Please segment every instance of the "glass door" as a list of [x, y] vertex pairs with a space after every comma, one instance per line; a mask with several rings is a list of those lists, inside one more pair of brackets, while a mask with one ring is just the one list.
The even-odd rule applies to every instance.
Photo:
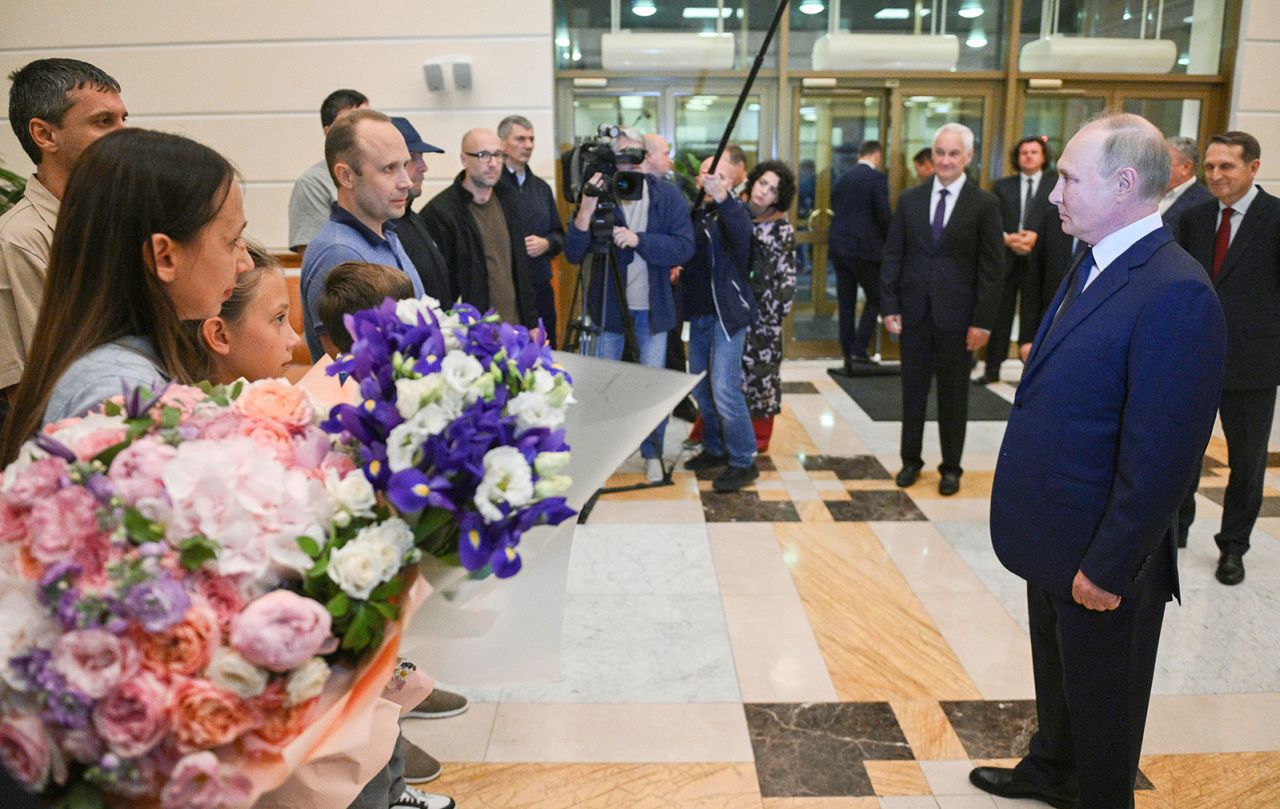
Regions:
[[794, 220], [797, 239], [797, 289], [791, 313], [784, 325], [785, 355], [789, 357], [837, 357], [840, 353], [838, 338], [838, 304], [834, 274], [828, 256], [831, 189], [836, 177], [856, 163], [859, 146], [866, 140], [887, 141], [886, 92], [882, 90], [829, 92], [822, 94], [796, 93], [794, 118], [797, 123], [793, 152], [798, 186]]

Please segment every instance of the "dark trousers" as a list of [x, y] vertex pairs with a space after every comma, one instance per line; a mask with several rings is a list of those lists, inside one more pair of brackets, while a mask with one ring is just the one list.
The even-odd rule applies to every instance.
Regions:
[[933, 379], [937, 381], [938, 422], [942, 455], [941, 472], [962, 473], [960, 463], [965, 438], [970, 385], [968, 376], [970, 356], [966, 348], [966, 331], [957, 332], [940, 330], [926, 314], [925, 319], [917, 324], [904, 327], [900, 337], [903, 411], [901, 454], [904, 466], [922, 466], [922, 442], [928, 398]]
[[[1221, 528], [1215, 539], [1220, 552], [1243, 555], [1249, 551], [1251, 534], [1263, 502], [1263, 491], [1268, 455], [1268, 443], [1275, 409], [1276, 388], [1239, 390], [1223, 390], [1219, 410], [1228, 449], [1229, 478], [1224, 497]], [[1184, 542], [1195, 514], [1194, 496], [1199, 480], [1198, 475], [1195, 484], [1181, 506], [1179, 513], [1179, 536]]]
[[1126, 598], [1115, 611], [1097, 612], [1028, 584], [1028, 610], [1039, 729], [1030, 742], [1030, 752], [1017, 765], [1018, 774], [1031, 782], [1046, 786], [1064, 784], [1079, 785], [1079, 806], [1094, 809], [1131, 809], [1165, 603], [1146, 606]]
[[[838, 304], [839, 339], [843, 356], [847, 358], [853, 356], [866, 357], [869, 353], [869, 347], [875, 330], [880, 309], [880, 263], [855, 258], [831, 256], [836, 276]], [[860, 318], [856, 314], [856, 308], [858, 287], [862, 287], [865, 298], [865, 304]]]
[[535, 305], [537, 313], [545, 328], [552, 348], [558, 348], [557, 317], [555, 295], [550, 279], [543, 281], [535, 281]]
[[1015, 256], [1007, 263], [1005, 277], [1001, 288], [999, 302], [986, 350], [985, 357], [986, 365], [984, 373], [985, 378], [993, 381], [998, 379], [1001, 364], [1009, 355], [1013, 319], [1017, 308], [1017, 298], [1027, 270], [1027, 259], [1021, 256]]

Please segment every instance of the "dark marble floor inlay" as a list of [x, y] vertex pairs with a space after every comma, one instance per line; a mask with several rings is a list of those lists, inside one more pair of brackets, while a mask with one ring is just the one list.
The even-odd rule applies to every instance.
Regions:
[[[1227, 465], [1221, 461], [1208, 455], [1204, 455], [1202, 462], [1202, 474], [1207, 473], [1214, 470], [1227, 468]], [[1280, 453], [1271, 453], [1269, 455], [1280, 456]], [[1269, 458], [1269, 465], [1277, 465], [1272, 463]], [[1277, 462], [1280, 462], [1280, 458], [1276, 458]]]
[[[1280, 517], [1280, 496], [1270, 495], [1264, 495], [1261, 509], [1259, 513], [1259, 517]], [[1221, 506], [1224, 502], [1226, 487], [1201, 486], [1197, 492]]]
[[874, 795], [874, 790], [862, 762], [869, 760], [912, 760], [914, 756], [888, 703], [744, 704], [762, 797], [829, 797]]
[[783, 395], [792, 394], [818, 394], [819, 392], [815, 385], [811, 382], [781, 382], [781, 392]]
[[[755, 462], [760, 472], [771, 472], [776, 471], [776, 466], [770, 456], [766, 454], [756, 455]], [[715, 468], [699, 470], [694, 473], [697, 480], [712, 480], [716, 477], [723, 471], [724, 467], [719, 467]]]
[[833, 471], [839, 480], [888, 480], [892, 477], [888, 471], [875, 456], [868, 455], [847, 457], [823, 455], [804, 456], [803, 464], [805, 471]]
[[828, 500], [824, 501], [833, 519], [838, 522], [897, 521], [927, 521], [927, 517], [906, 493], [898, 490], [853, 490], [848, 492], [849, 500], [832, 501]]
[[[1019, 758], [1027, 753], [1031, 737], [1038, 728], [1034, 700], [1014, 701], [952, 701], [939, 703], [965, 749], [970, 759], [998, 759]], [[1135, 787], [1140, 790], [1153, 790], [1155, 785], [1139, 770]]]
[[752, 491], [741, 491], [729, 493], [718, 493], [711, 491], [701, 491], [700, 494], [706, 522], [800, 522], [800, 517], [793, 503], [789, 500], [771, 501], [761, 500], [758, 494]]

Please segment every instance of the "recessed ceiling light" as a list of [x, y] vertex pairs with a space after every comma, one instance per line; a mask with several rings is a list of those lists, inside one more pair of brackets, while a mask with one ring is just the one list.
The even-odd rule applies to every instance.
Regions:
[[825, 4], [819, 0], [802, 0], [798, 7], [799, 12], [808, 15], [815, 15], [821, 13], [825, 10]]
[[634, 0], [632, 7], [632, 11], [636, 16], [645, 17], [653, 16], [657, 10], [654, 0]]
[[910, 18], [910, 10], [906, 8], [892, 7], [887, 7], [881, 9], [875, 13], [874, 18], [880, 20], [905, 20]]

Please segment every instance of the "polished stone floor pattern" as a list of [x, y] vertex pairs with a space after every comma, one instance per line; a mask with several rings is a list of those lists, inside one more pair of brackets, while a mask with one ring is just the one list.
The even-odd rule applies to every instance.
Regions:
[[[469, 711], [453, 719], [405, 722], [405, 733], [447, 763], [430, 790], [452, 794], [463, 809], [666, 809], [988, 809], [1043, 805], [992, 798], [969, 785], [966, 774], [976, 764], [1009, 764], [1022, 754], [1035, 724], [1024, 585], [995, 560], [987, 528], [988, 500], [1003, 422], [969, 424], [961, 492], [944, 499], [930, 467], [910, 489], [896, 488], [898, 424], [869, 419], [826, 373], [827, 362], [787, 361], [783, 370], [785, 403], [758, 481], [743, 493], [713, 493], [711, 475], [676, 471], [671, 486], [603, 496], [575, 537], [568, 577], [559, 680], [488, 687], [450, 683], [473, 699]], [[1206, 455], [1190, 544], [1181, 557], [1183, 600], [1167, 609], [1136, 797], [1138, 809], [1280, 806], [1280, 511], [1280, 451], [1271, 454], [1264, 511], [1255, 532], [1244, 584], [1228, 589], [1212, 579], [1227, 457], [1219, 429]], [[689, 425], [670, 422], [667, 461], [679, 456]], [[610, 483], [642, 482], [641, 461], [633, 456]], [[926, 465], [939, 461], [936, 428], [926, 428]], [[990, 389], [1009, 400], [1015, 389], [1006, 382]]]

